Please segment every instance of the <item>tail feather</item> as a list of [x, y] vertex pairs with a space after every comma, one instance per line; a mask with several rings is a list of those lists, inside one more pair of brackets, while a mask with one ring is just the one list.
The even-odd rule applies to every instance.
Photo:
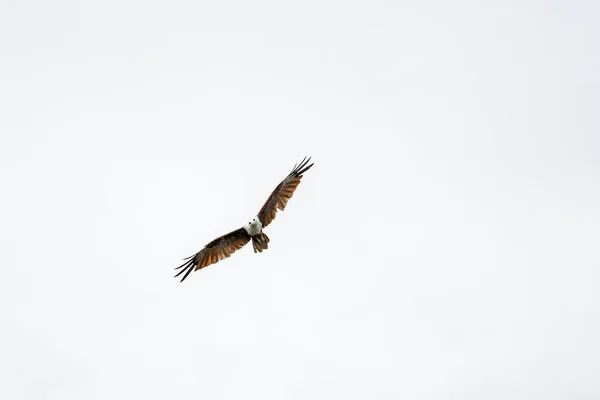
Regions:
[[260, 234], [252, 237], [252, 242], [255, 254], [256, 253], [268, 249], [268, 244], [270, 241], [269, 237], [265, 234], [261, 232]]

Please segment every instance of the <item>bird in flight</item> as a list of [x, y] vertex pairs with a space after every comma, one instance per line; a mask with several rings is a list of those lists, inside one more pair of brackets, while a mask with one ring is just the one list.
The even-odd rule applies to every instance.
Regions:
[[273, 191], [256, 216], [240, 228], [215, 239], [206, 245], [202, 250], [187, 258], [185, 263], [175, 269], [182, 269], [174, 277], [183, 274], [182, 283], [192, 271], [201, 269], [229, 257], [244, 246], [251, 240], [255, 253], [268, 249], [269, 238], [263, 231], [274, 219], [278, 210], [284, 210], [290, 198], [299, 184], [304, 173], [311, 168], [313, 164], [307, 165], [311, 158], [305, 157], [300, 164], [294, 166], [293, 170], [277, 186]]

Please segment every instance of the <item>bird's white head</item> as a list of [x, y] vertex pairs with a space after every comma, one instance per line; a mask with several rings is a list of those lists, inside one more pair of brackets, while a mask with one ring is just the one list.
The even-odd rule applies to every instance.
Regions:
[[253, 236], [259, 234], [262, 230], [262, 224], [257, 216], [255, 216], [248, 222], [243, 227], [249, 235]]

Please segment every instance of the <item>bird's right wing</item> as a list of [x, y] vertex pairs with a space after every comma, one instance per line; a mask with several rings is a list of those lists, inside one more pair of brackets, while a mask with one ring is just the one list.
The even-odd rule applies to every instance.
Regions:
[[240, 249], [249, 242], [251, 238], [243, 228], [241, 228], [219, 237], [207, 244], [204, 248], [194, 255], [187, 258], [185, 263], [174, 269], [182, 269], [174, 276], [176, 277], [184, 273], [181, 282], [186, 279], [189, 274], [194, 270], [198, 270], [215, 263], [221, 260], [229, 257], [236, 251]]

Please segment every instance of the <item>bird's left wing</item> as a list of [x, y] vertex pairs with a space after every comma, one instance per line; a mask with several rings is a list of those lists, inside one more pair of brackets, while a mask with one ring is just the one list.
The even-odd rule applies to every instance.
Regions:
[[185, 263], [175, 269], [181, 269], [181, 271], [174, 276], [176, 277], [185, 273], [181, 280], [182, 283], [192, 271], [204, 268], [221, 260], [229, 257], [236, 251], [240, 249], [250, 241], [250, 235], [242, 228], [241, 228], [219, 237], [207, 244], [204, 248], [194, 255], [187, 258]]
[[292, 197], [295, 190], [301, 181], [303, 174], [311, 168], [313, 164], [308, 165], [310, 158], [304, 158], [300, 164], [294, 167], [292, 171], [288, 175], [273, 191], [259, 212], [258, 216], [264, 228], [270, 224], [274, 219], [278, 210], [284, 210], [287, 204], [288, 200]]

